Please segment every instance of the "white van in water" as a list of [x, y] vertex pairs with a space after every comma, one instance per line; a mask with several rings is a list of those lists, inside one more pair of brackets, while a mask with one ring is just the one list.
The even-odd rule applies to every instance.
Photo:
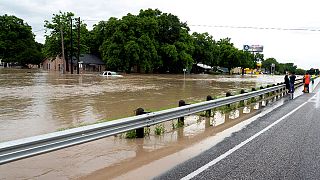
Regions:
[[111, 71], [105, 71], [101, 72], [100, 76], [109, 77], [123, 77], [123, 76], [115, 72]]

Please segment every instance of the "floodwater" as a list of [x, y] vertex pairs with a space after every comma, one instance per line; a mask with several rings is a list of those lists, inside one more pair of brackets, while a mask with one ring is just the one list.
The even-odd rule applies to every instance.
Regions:
[[177, 106], [180, 99], [184, 100], [188, 103], [200, 102], [205, 100], [207, 95], [216, 96], [224, 96], [227, 91], [238, 92], [242, 89], [249, 89], [263, 85], [276, 83], [283, 81], [283, 76], [216, 76], [203, 74], [199, 75], [180, 75], [126, 75], [122, 78], [111, 78], [101, 77], [96, 74], [80, 75], [64, 75], [54, 72], [50, 72], [39, 70], [0, 69], [0, 142], [51, 132], [61, 129], [85, 123], [93, 123], [100, 120], [110, 120], [134, 115], [134, 110], [141, 107], [148, 111], [153, 111]]
[[[169, 75], [138, 75], [134, 74], [126, 75], [122, 78], [109, 78], [101, 77], [96, 74], [80, 75], [66, 75], [38, 70], [26, 70], [0, 69], [0, 141], [4, 141], [56, 131], [57, 129], [78, 125], [82, 123], [93, 123], [101, 120], [132, 116], [138, 107], [142, 107], [149, 111], [177, 106], [178, 101], [182, 99], [189, 103], [204, 101], [207, 95], [216, 96], [224, 96], [227, 91], [238, 92], [242, 89], [250, 89], [254, 87], [282, 82], [283, 76], [268, 76], [264, 75], [254, 76], [249, 75], [243, 76], [230, 76], [226, 75], [216, 76], [203, 74], [199, 75]], [[172, 128], [177, 125], [177, 120], [170, 121], [163, 124], [166, 133], [155, 135], [155, 126], [151, 127], [149, 136], [141, 139], [126, 139], [124, 134], [110, 137], [95, 141], [26, 159], [21, 160], [0, 166], [0, 179], [109, 179], [113, 178], [124, 179], [132, 179], [133, 176], [147, 179], [207, 149], [223, 137], [218, 134], [231, 127], [260, 112], [264, 102], [257, 103], [232, 112], [227, 115], [216, 112], [213, 117], [207, 118], [196, 115], [185, 116], [185, 128]], [[196, 148], [182, 152], [190, 146], [195, 146]], [[140, 167], [146, 167], [140, 171], [134, 171]], [[211, 141], [202, 141], [211, 137]], [[152, 162], [159, 162], [152, 166]], [[125, 175], [129, 172], [133, 174]]]

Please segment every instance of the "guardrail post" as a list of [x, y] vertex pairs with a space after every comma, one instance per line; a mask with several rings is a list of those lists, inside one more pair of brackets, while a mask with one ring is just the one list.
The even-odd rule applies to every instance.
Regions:
[[[226, 97], [229, 97], [233, 95], [229, 92], [227, 92], [226, 95]], [[230, 104], [228, 104], [227, 107], [230, 107]]]
[[[245, 104], [243, 103], [246, 101], [243, 100], [239, 102], [240, 107], [244, 107]], [[246, 93], [244, 89], [241, 89], [240, 94], [242, 94]]]
[[[206, 111], [205, 115], [206, 117], [210, 117], [212, 113], [211, 114], [212, 110], [210, 109]], [[208, 95], [206, 98], [206, 102], [207, 101], [213, 100], [212, 96]]]
[[[260, 99], [261, 101], [264, 97], [263, 93], [261, 96], [260, 94]], [[263, 85], [262, 87], [261, 85], [260, 90], [264, 89]]]
[[[143, 138], [144, 136], [144, 128], [138, 128], [140, 129], [136, 129], [136, 137], [139, 138]], [[140, 108], [136, 109], [136, 115], [141, 115], [146, 113], [143, 108]]]
[[[272, 92], [268, 92], [267, 95], [267, 97], [265, 101], [266, 102], [265, 105], [267, 106], [269, 104], [270, 96], [272, 96]], [[267, 88], [273, 87], [271, 85], [267, 85]]]
[[[180, 125], [184, 125], [184, 117], [180, 117], [179, 119], [178, 117], [178, 124]], [[188, 105], [190, 104], [186, 104], [184, 100], [180, 100], [178, 106], [179, 104], [179, 107], [187, 105]]]
[[[281, 89], [277, 89], [276, 92], [276, 100], [280, 99], [282, 97], [280, 95]], [[277, 83], [277, 86], [281, 84], [279, 83]]]
[[[252, 102], [256, 101], [255, 97], [252, 97], [251, 99], [251, 103], [254, 103]], [[252, 91], [256, 91], [256, 88], [252, 88]]]

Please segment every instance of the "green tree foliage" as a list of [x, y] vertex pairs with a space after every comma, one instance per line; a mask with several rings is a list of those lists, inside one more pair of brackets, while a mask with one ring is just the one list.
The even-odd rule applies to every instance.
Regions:
[[41, 50], [42, 45], [38, 43], [34, 40], [34, 35], [33, 35], [31, 27], [21, 19], [14, 16], [10, 16], [6, 14], [0, 17], [0, 58], [5, 62], [18, 63], [21, 65], [25, 66], [28, 64], [39, 64], [42, 60], [43, 56]]
[[[262, 67], [268, 69], [270, 72], [271, 64], [275, 64], [275, 69], [277, 73], [284, 74], [287, 72], [295, 72], [296, 74], [297, 66], [293, 64], [295, 63], [278, 63], [278, 61], [274, 58], [269, 58], [265, 60], [262, 63]], [[303, 72], [300, 70], [299, 69], [299, 73]], [[304, 73], [305, 71], [303, 69]]]
[[202, 33], [202, 34], [195, 32], [192, 35], [192, 36], [194, 43], [194, 50], [193, 57], [195, 62], [198, 63], [202, 62], [201, 63], [213, 66], [217, 65], [217, 64], [219, 60], [219, 50], [220, 50], [217, 44], [213, 38], [212, 36], [207, 33]]
[[[78, 21], [74, 18], [74, 14], [71, 12], [61, 12], [61, 10], [58, 14], [54, 14], [51, 21], [46, 20], [44, 26], [47, 30], [48, 36], [47, 34], [44, 46], [44, 52], [47, 57], [54, 57], [58, 55], [61, 55], [62, 51], [61, 46], [61, 29], [64, 37], [65, 57], [70, 57], [71, 47], [71, 36], [73, 40], [72, 54], [74, 57], [78, 50], [77, 46], [78, 42]], [[80, 20], [80, 52], [83, 53], [89, 52], [88, 44], [90, 44], [90, 40], [91, 36], [90, 36], [85, 24]], [[71, 33], [71, 18], [72, 20], [72, 36]], [[68, 64], [67, 67], [68, 69]]]
[[235, 48], [230, 38], [220, 39], [219, 41], [215, 41], [212, 36], [207, 33], [197, 33], [189, 34], [190, 30], [186, 23], [181, 22], [178, 17], [169, 13], [163, 13], [157, 9], [140, 10], [139, 15], [128, 14], [120, 19], [115, 18], [111, 18], [107, 21], [100, 21], [93, 29], [90, 33], [89, 47], [92, 53], [100, 54], [102, 58], [106, 63], [109, 69], [120, 70], [130, 72], [132, 68], [136, 68], [137, 72], [164, 72], [177, 73], [182, 72], [182, 68], [190, 70], [195, 63], [201, 63], [212, 66], [218, 66], [227, 67], [229, 70], [235, 67], [251, 68], [255, 68], [257, 60], [263, 61], [263, 54], [258, 54], [254, 55], [250, 53]]
[[299, 68], [297, 68], [295, 73], [298, 75], [304, 75], [306, 72], [306, 70]]
[[276, 71], [279, 71], [279, 64], [275, 58], [268, 58], [262, 62], [262, 67], [269, 70], [270, 73], [271, 71], [271, 65], [274, 64], [275, 64], [275, 67]]
[[279, 66], [282, 67], [283, 70], [281, 71], [279, 70], [280, 73], [283, 74], [286, 72], [295, 72], [296, 73], [297, 66], [295, 65], [293, 64], [295, 63], [282, 63], [284, 64], [280, 63]]
[[[243, 62], [241, 62], [241, 51], [234, 47], [233, 43], [231, 43], [231, 39], [229, 38], [223, 38], [225, 39], [220, 39], [217, 44], [219, 45], [219, 58], [218, 65], [223, 67], [227, 67], [230, 70], [235, 67], [241, 67], [239, 66], [246, 64]], [[249, 59], [252, 56], [248, 56]], [[242, 60], [244, 61], [243, 58]]]
[[[230, 38], [226, 38], [215, 41], [212, 36], [207, 33], [197, 33], [189, 34], [190, 30], [186, 23], [180, 21], [178, 17], [169, 13], [163, 13], [157, 9], [140, 10], [139, 15], [128, 14], [119, 19], [112, 17], [106, 21], [101, 21], [95, 25], [92, 31], [88, 32], [86, 25], [81, 23], [81, 52], [89, 52], [101, 57], [105, 62], [108, 69], [112, 69], [118, 71], [125, 71], [129, 73], [133, 70], [140, 72], [181, 73], [183, 69], [191, 70], [193, 65], [200, 62], [207, 65], [226, 67], [230, 70], [235, 67], [250, 68], [255, 68], [257, 61], [262, 61], [264, 67], [270, 68], [271, 63], [276, 63], [276, 70], [283, 72], [295, 67], [288, 64], [279, 64], [275, 59], [271, 58], [264, 60], [263, 54], [253, 54], [249, 52], [237, 49], [232, 42]], [[70, 18], [74, 18], [74, 14], [70, 12], [65, 13], [59, 12], [59, 14], [54, 14], [51, 22], [45, 21], [45, 26], [49, 31], [49, 35], [46, 36], [45, 51], [47, 56], [55, 56], [61, 53], [61, 35], [60, 30], [62, 29], [64, 33], [65, 50], [67, 54], [70, 52]], [[73, 23], [73, 37], [75, 43], [76, 41], [76, 23]], [[76, 46], [74, 46], [73, 52], [77, 51]]]
[[122, 71], [130, 72], [132, 68], [137, 68], [137, 72], [181, 72], [183, 68], [191, 69], [193, 62], [192, 54], [194, 49], [192, 37], [189, 34], [189, 27], [180, 21], [178, 17], [171, 14], [163, 13], [158, 10], [146, 9], [148, 10], [141, 10], [139, 14], [137, 15], [128, 14], [121, 19], [111, 18], [106, 22], [104, 21], [99, 22], [90, 33], [93, 38], [90, 44], [90, 49], [94, 52], [100, 52], [103, 59], [109, 68]]
[[260, 53], [256, 53], [255, 55], [254, 53], [254, 59], [255, 61], [259, 61], [263, 62], [264, 60], [264, 55]]

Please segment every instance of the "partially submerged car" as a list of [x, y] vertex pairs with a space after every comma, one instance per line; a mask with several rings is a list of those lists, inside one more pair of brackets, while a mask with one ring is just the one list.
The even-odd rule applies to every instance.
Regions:
[[118, 72], [108, 71], [104, 71], [100, 73], [100, 76], [109, 77], [123, 77], [123, 76], [117, 73]]

